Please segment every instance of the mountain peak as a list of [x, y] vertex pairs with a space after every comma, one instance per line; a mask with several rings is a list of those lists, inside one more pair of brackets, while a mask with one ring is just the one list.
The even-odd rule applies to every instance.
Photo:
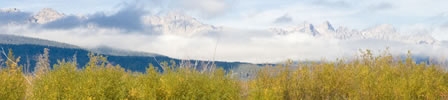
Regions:
[[302, 22], [304, 23], [295, 26], [285, 27], [275, 27], [270, 29], [270, 31], [274, 32], [275, 33], [280, 35], [284, 35], [294, 33], [302, 33], [309, 34], [313, 36], [315, 36], [319, 35], [319, 33], [316, 29], [314, 25], [307, 22]]
[[192, 36], [196, 34], [200, 34], [205, 32], [214, 31], [220, 31], [222, 27], [217, 27], [215, 26], [202, 23], [195, 18], [179, 13], [169, 13], [163, 16], [145, 16], [143, 20], [145, 24], [152, 26], [154, 30], [160, 32], [164, 34], [176, 34], [186, 36]]
[[44, 8], [40, 10], [36, 15], [32, 16], [31, 21], [34, 23], [43, 24], [56, 20], [65, 16], [63, 13], [60, 13], [53, 9], [49, 8]]
[[336, 31], [333, 27], [328, 21], [325, 22], [315, 27], [311, 24], [305, 22], [302, 25], [294, 26], [283, 27], [271, 28], [271, 31], [279, 35], [302, 33], [309, 34], [315, 37], [326, 37], [339, 39], [344, 40], [349, 40], [368, 39], [391, 40], [395, 40], [404, 42], [408, 43], [427, 44], [433, 44], [437, 43], [437, 40], [436, 40], [430, 36], [408, 36], [408, 37], [400, 35], [392, 25], [388, 24], [383, 24], [360, 31], [354, 30], [344, 27], [340, 26]]
[[319, 31], [321, 33], [326, 33], [335, 32], [335, 30], [333, 26], [331, 25], [329, 21], [325, 21], [324, 23], [320, 24], [316, 27], [317, 31]]
[[327, 30], [331, 31], [335, 31], [334, 26], [333, 28], [332, 23], [331, 25], [329, 21], [325, 21], [325, 22], [319, 25], [318, 27], [320, 27]]
[[311, 35], [315, 36], [319, 34], [319, 33], [316, 29], [314, 25], [306, 22], [305, 23], [304, 21], [303, 26], [300, 30], [301, 32], [313, 34]]

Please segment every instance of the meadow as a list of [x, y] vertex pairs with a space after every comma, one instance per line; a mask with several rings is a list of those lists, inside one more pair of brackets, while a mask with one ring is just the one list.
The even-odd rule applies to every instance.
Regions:
[[363, 50], [361, 54], [351, 59], [339, 59], [332, 61], [323, 61], [307, 63], [296, 63], [289, 61], [274, 66], [268, 65], [255, 69], [254, 77], [243, 81], [238, 77], [234, 77], [232, 72], [213, 67], [204, 67], [209, 69], [198, 69], [194, 66], [179, 64], [172, 62], [161, 62], [162, 69], [156, 69], [153, 65], [143, 66], [147, 68], [146, 73], [128, 71], [118, 65], [109, 64], [106, 57], [94, 54], [89, 54], [90, 61], [81, 68], [77, 68], [76, 57], [70, 61], [61, 59], [57, 64], [51, 66], [48, 61], [48, 50], [39, 56], [35, 71], [31, 73], [22, 72], [23, 67], [16, 63], [20, 61], [20, 57], [15, 57], [10, 49], [7, 57], [2, 60], [0, 71], [0, 100], [57, 100], [64, 99], [101, 100], [176, 100], [180, 99], [195, 100], [264, 100], [331, 99], [365, 99], [369, 100], [386, 99], [447, 99], [448, 93], [448, 73], [442, 65], [415, 62], [409, 53], [407, 57], [395, 57], [386, 51], [377, 55], [372, 54], [370, 50]]

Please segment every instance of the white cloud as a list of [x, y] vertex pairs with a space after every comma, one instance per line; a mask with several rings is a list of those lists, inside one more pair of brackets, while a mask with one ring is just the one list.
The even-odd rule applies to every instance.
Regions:
[[110, 10], [117, 7], [116, 6], [116, 5], [126, 1], [128, 0], [78, 0], [74, 1], [60, 0], [7, 0], [3, 0], [1, 1], [0, 2], [0, 7], [9, 8], [19, 8], [25, 11], [35, 12], [43, 8], [52, 8], [57, 9], [66, 13], [77, 14], [93, 13], [99, 11], [105, 11]]
[[391, 41], [377, 40], [355, 40], [357, 41], [317, 38], [304, 34], [274, 35], [270, 32], [261, 30], [257, 31], [253, 30], [248, 30], [224, 29], [223, 33], [211, 36], [202, 36], [186, 37], [166, 34], [164, 35], [148, 35], [131, 32], [124, 34], [122, 30], [118, 29], [104, 28], [97, 28], [93, 29], [85, 28], [76, 28], [60, 30], [52, 30], [36, 28], [20, 25], [16, 26], [12, 25], [8, 26], [0, 26], [1, 33], [20, 35], [51, 40], [78, 45], [84, 47], [92, 48], [98, 46], [106, 46], [122, 49], [149, 52], [156, 53], [182, 59], [216, 60], [225, 61], [240, 61], [258, 63], [272, 63], [284, 61], [288, 59], [297, 60], [319, 60], [323, 58], [333, 60], [337, 58], [352, 57], [360, 49], [370, 49], [376, 51], [383, 50], [389, 46], [394, 54], [404, 54], [409, 50], [417, 54], [436, 56], [440, 56], [440, 54], [447, 54], [447, 47], [430, 45], [418, 45]]
[[275, 24], [279, 24], [290, 23], [294, 20], [288, 15], [286, 14], [284, 15], [279, 17], [272, 22]]
[[223, 12], [227, 9], [229, 9], [230, 4], [228, 0], [227, 1], [225, 0], [181, 0], [180, 2], [180, 6], [181, 5], [188, 9], [189, 8], [193, 10], [197, 10], [203, 12], [214, 15], [218, 15]]
[[148, 7], [150, 11], [154, 12], [155, 14], [175, 12], [179, 12], [186, 13], [192, 15], [196, 15], [194, 16], [204, 18], [206, 19], [220, 16], [226, 13], [231, 9], [232, 9], [232, 5], [237, 2], [234, 0], [150, 0], [148, 1], [140, 0], [136, 2], [142, 3], [146, 5], [150, 5]]

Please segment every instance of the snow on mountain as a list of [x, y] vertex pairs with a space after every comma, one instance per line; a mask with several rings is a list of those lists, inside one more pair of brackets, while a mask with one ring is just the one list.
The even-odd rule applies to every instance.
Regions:
[[159, 32], [163, 34], [172, 34], [186, 36], [193, 36], [193, 35], [205, 33], [218, 31], [222, 30], [222, 28], [202, 23], [196, 19], [190, 16], [183, 15], [183, 14], [174, 13], [170, 13], [164, 16], [145, 16], [143, 19], [144, 24], [152, 27], [154, 31]]
[[326, 33], [335, 32], [335, 30], [332, 25], [331, 25], [329, 21], [325, 21], [325, 22], [317, 26], [316, 29], [318, 31], [321, 33]]
[[[438, 42], [432, 36], [426, 35], [404, 35], [398, 32], [392, 25], [384, 24], [365, 29], [361, 31], [350, 29], [346, 27], [340, 27], [336, 29], [334, 27], [330, 22], [326, 21], [318, 25], [314, 25], [306, 22], [295, 26], [281, 27], [277, 27], [269, 29], [275, 33], [279, 35], [294, 34], [307, 34], [314, 37], [319, 38], [333, 38], [341, 40], [351, 40], [368, 39], [391, 40], [404, 41], [402, 42], [421, 44], [434, 44]], [[192, 36], [204, 34], [204, 33], [217, 32], [222, 30], [222, 27], [212, 26], [214, 25], [205, 24], [193, 17], [177, 13], [169, 13], [162, 16], [155, 15], [151, 15], [143, 16], [141, 20], [145, 27], [149, 27], [155, 32], [163, 34], [170, 34], [184, 36]], [[34, 15], [27, 15], [30, 23], [45, 24], [67, 16], [63, 13], [57, 12], [56, 10], [49, 8], [45, 8], [40, 11]], [[16, 8], [10, 8], [6, 9], [0, 9], [0, 13], [10, 15], [11, 13], [11, 16], [16, 13], [20, 13], [20, 10]], [[88, 20], [88, 17], [79, 17], [84, 20]]]
[[284, 35], [294, 33], [303, 33], [308, 34], [313, 36], [317, 36], [321, 34], [315, 29], [315, 28], [313, 24], [310, 24], [305, 22], [301, 24], [296, 26], [291, 26], [283, 28], [271, 28], [270, 30], [280, 35]]
[[383, 24], [381, 25], [380, 25], [373, 27], [367, 29], [362, 31], [360, 36], [363, 38], [368, 38], [379, 39], [392, 40], [397, 39], [400, 35], [395, 29], [392, 25], [387, 24]]
[[56, 10], [49, 8], [43, 8], [43, 9], [39, 11], [36, 15], [32, 16], [30, 20], [33, 23], [44, 24], [49, 22], [54, 21], [65, 16], [65, 14], [57, 12]]
[[270, 30], [276, 34], [278, 35], [295, 34], [308, 34], [314, 37], [319, 38], [332, 38], [342, 40], [351, 40], [370, 39], [387, 40], [400, 41], [408, 43], [421, 44], [435, 44], [438, 42], [432, 36], [428, 35], [404, 35], [398, 32], [393, 26], [388, 24], [384, 24], [365, 29], [366, 30], [359, 31], [351, 29], [344, 27], [339, 27], [339, 28], [335, 30], [331, 24], [329, 24], [331, 23], [327, 21], [319, 25], [315, 26], [311, 24], [307, 24], [307, 23], [295, 26], [283, 27], [279, 27], [271, 28]]
[[[186, 36], [192, 36], [207, 33], [221, 31], [223, 27], [212, 26], [214, 25], [205, 24], [194, 18], [193, 17], [177, 13], [169, 13], [163, 16], [153, 15], [149, 15], [143, 16], [141, 20], [142, 22], [145, 26], [143, 27], [149, 27], [154, 31], [158, 33], [165, 34], [170, 34]], [[34, 15], [28, 15], [26, 20], [23, 20], [28, 23], [33, 23], [43, 25], [53, 21], [63, 18], [68, 16], [63, 13], [61, 13], [53, 9], [49, 8], [44, 8], [38, 12]], [[10, 15], [9, 14], [9, 13], [20, 12], [20, 10], [16, 8], [11, 8], [7, 9], [1, 9], [0, 12], [9, 12], [4, 14]], [[89, 20], [89, 17], [84, 16], [80, 15], [81, 16], [75, 16], [82, 20], [87, 21]]]

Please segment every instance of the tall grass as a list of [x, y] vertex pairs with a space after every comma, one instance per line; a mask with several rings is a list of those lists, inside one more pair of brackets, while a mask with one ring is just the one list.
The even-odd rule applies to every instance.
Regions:
[[[280, 100], [284, 99], [288, 100], [301, 99], [445, 99], [448, 94], [448, 74], [445, 69], [438, 65], [422, 63], [418, 64], [409, 56], [403, 59], [394, 57], [386, 52], [376, 56], [367, 50], [361, 55], [350, 60], [341, 59], [331, 62], [327, 62], [295, 64], [288, 62], [274, 66], [267, 66], [263, 67], [257, 72], [255, 77], [247, 80], [241, 80], [235, 77], [231, 77], [232, 73], [225, 72], [222, 68], [211, 71], [202, 71], [189, 67], [177, 67], [182, 65], [171, 63], [161, 63], [163, 69], [156, 69], [153, 65], [148, 65], [146, 73], [131, 72], [124, 69], [118, 65], [112, 65], [107, 62], [106, 57], [99, 55], [89, 54], [90, 60], [87, 65], [81, 69], [77, 68], [77, 64], [71, 61], [61, 60], [51, 68], [44, 62], [37, 62], [42, 64], [35, 73], [29, 74], [25, 74], [21, 71], [21, 67], [17, 65], [19, 58], [14, 57], [12, 51], [9, 52], [6, 62], [6, 66], [0, 67], [0, 100], [7, 100], [29, 99], [36, 100], [79, 99], [104, 100], [115, 100], [119, 99], [136, 100], [172, 99], [209, 100], [221, 99], [228, 100], [248, 99], [251, 100]], [[48, 53], [40, 56], [41, 61], [48, 61]], [[162, 73], [157, 70], [163, 70]]]
[[290, 71], [291, 64], [287, 64], [273, 67], [267, 67], [259, 71], [257, 77], [249, 82], [249, 99], [272, 99], [276, 100], [281, 99], [375, 99], [373, 100], [382, 99], [444, 99], [448, 92], [448, 75], [445, 69], [440, 66], [422, 63], [417, 65], [409, 55], [404, 61], [397, 58], [394, 59], [390, 54], [385, 53], [374, 57], [368, 49], [362, 56], [352, 60], [339, 60], [335, 62], [328, 62], [299, 65], [297, 69]]
[[6, 67], [4, 68], [2, 68], [3, 66], [0, 67], [0, 99], [7, 100], [14, 100], [25, 99], [26, 95], [26, 89], [27, 87], [25, 77], [23, 76], [21, 66], [19, 66], [18, 67], [17, 62], [19, 62], [20, 57], [16, 58], [16, 56], [15, 58], [12, 51], [10, 48], [6, 61]]
[[218, 98], [223, 99], [239, 99], [239, 88], [238, 81], [231, 78], [225, 75], [222, 69], [209, 73], [200, 73], [199, 71], [183, 68], [185, 69], [174, 68], [174, 65], [164, 64], [164, 73], [159, 73], [153, 66], [149, 66], [146, 73], [139, 73], [129, 72], [119, 66], [115, 66], [108, 64], [105, 57], [91, 54], [90, 56], [90, 60], [84, 69], [76, 69], [76, 64], [71, 62], [61, 61], [58, 64], [54, 65], [54, 69], [38, 78], [36, 77], [33, 83], [33, 92], [32, 99], [44, 100], [67, 99], [82, 99], [105, 100], [131, 99], [135, 100], [166, 99], [189, 99], [193, 100], [198, 99], [214, 99]]

